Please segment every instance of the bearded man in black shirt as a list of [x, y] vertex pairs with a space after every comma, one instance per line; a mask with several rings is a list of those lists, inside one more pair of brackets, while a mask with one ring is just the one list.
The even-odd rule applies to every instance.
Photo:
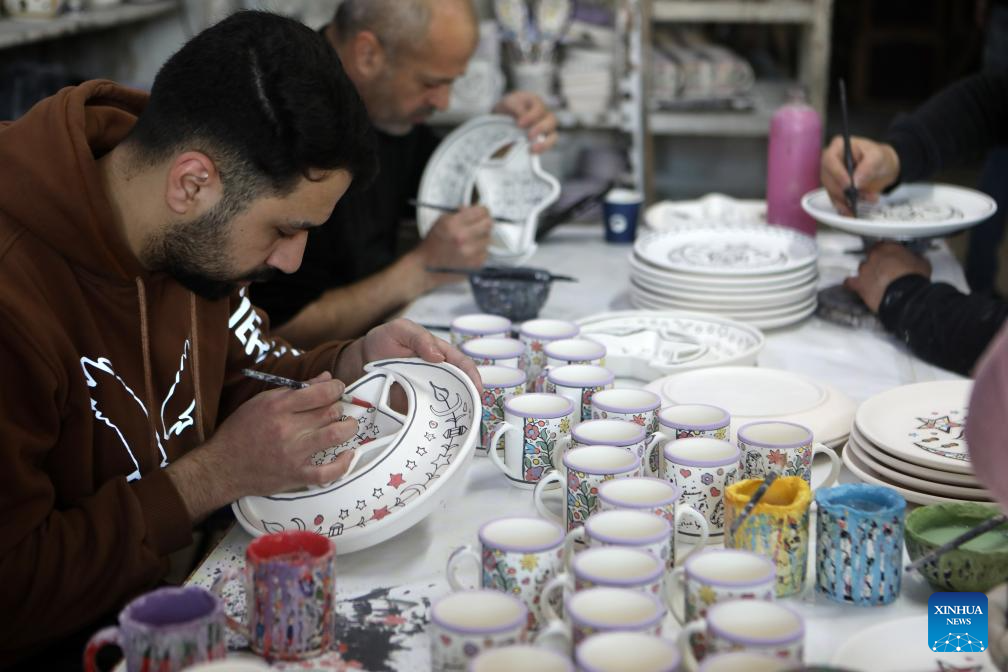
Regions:
[[[424, 122], [434, 111], [447, 109], [453, 81], [464, 73], [478, 42], [478, 21], [470, 0], [343, 0], [333, 19], [321, 31], [337, 53], [364, 102], [377, 133], [380, 171], [373, 185], [342, 200], [326, 224], [310, 233], [300, 271], [252, 288], [253, 301], [268, 312], [276, 333], [305, 349], [332, 339], [356, 337], [419, 295], [460, 277], [427, 273], [427, 266], [481, 266], [485, 260], [493, 221], [484, 207], [474, 206], [440, 217], [423, 241], [403, 243], [404, 223], [415, 215], [407, 201], [415, 197], [424, 168], [439, 141]], [[556, 119], [539, 98], [527, 92], [510, 92], [492, 111], [513, 116], [530, 137], [533, 152], [543, 152], [556, 142]]]

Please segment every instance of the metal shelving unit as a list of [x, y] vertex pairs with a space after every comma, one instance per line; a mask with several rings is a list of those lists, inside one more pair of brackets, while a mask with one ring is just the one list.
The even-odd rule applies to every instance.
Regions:
[[159, 0], [142, 4], [127, 4], [68, 13], [51, 19], [0, 18], [0, 49], [26, 45], [66, 36], [114, 27], [119, 25], [147, 20], [178, 10], [179, 5], [176, 0]]

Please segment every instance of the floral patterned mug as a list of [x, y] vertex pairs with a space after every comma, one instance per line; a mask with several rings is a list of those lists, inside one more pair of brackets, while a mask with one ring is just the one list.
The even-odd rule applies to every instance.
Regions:
[[583, 421], [591, 420], [591, 403], [594, 393], [612, 388], [616, 376], [611, 371], [601, 366], [595, 365], [573, 364], [550, 369], [547, 374], [544, 388], [546, 392], [556, 393], [571, 399], [575, 406], [574, 421], [575, 426]]
[[787, 607], [777, 602], [757, 600], [734, 600], [712, 605], [704, 618], [689, 623], [680, 631], [679, 642], [688, 669], [697, 669], [698, 664], [692, 646], [687, 645], [694, 635], [703, 634], [707, 652], [716, 653], [740, 650], [769, 654], [798, 665], [803, 662], [805, 627], [802, 617]]
[[[695, 437], [706, 437], [721, 440], [728, 440], [731, 419], [729, 413], [720, 407], [706, 404], [678, 404], [661, 409], [658, 413], [658, 434], [660, 443]], [[666, 476], [662, 452], [654, 449], [649, 455], [654, 475]]]
[[524, 350], [523, 344], [515, 338], [481, 337], [464, 342], [460, 347], [461, 351], [470, 358], [478, 365], [494, 365], [517, 369], [519, 365], [520, 358]]
[[[640, 460], [631, 452], [621, 448], [612, 446], [595, 445], [576, 448], [569, 451], [561, 458], [565, 471], [551, 471], [537, 483], [534, 493], [534, 501], [537, 509], [544, 518], [564, 524], [568, 531], [584, 523], [598, 508], [597, 491], [602, 482], [621, 477], [640, 476]], [[547, 487], [552, 484], [566, 481], [566, 485], [561, 517], [549, 509], [544, 502]]]
[[482, 382], [481, 400], [482, 404], [482, 416], [480, 430], [480, 447], [484, 454], [488, 454], [490, 450], [490, 437], [497, 428], [504, 420], [504, 403], [507, 399], [525, 393], [525, 374], [519, 370], [507, 367], [495, 366], [477, 366]]
[[593, 635], [584, 640], [576, 649], [575, 658], [579, 669], [588, 672], [598, 672], [616, 669], [655, 672], [676, 672], [680, 670], [681, 656], [674, 642], [664, 638], [640, 633], [614, 631]]
[[[682, 493], [680, 501], [692, 507], [706, 518], [710, 537], [719, 542], [724, 532], [724, 489], [738, 480], [741, 451], [726, 441], [703, 437], [674, 440], [664, 445], [663, 451], [666, 479], [681, 489]], [[687, 537], [700, 537], [700, 526], [690, 520], [682, 520], [679, 531]]]
[[573, 593], [564, 602], [564, 619], [551, 612], [548, 631], [563, 633], [570, 647], [576, 647], [583, 641], [596, 633], [613, 631], [638, 632], [657, 636], [661, 634], [667, 610], [660, 600], [651, 594], [636, 590], [600, 586]]
[[571, 571], [558, 574], [543, 588], [542, 599], [544, 614], [552, 618], [555, 614], [553, 607], [563, 596], [598, 586], [606, 586], [639, 590], [657, 597], [669, 608], [672, 603], [670, 594], [666, 592], [665, 571], [664, 563], [646, 550], [630, 547], [609, 546], [588, 549], [576, 555], [572, 563]]
[[528, 611], [524, 604], [512, 595], [493, 590], [484, 589], [450, 593], [432, 605], [429, 630], [433, 670], [440, 671], [464, 672], [471, 661], [484, 651], [493, 648], [523, 643], [527, 641]]
[[489, 314], [478, 313], [459, 316], [452, 321], [450, 327], [451, 343], [457, 347], [466, 342], [475, 338], [486, 337], [495, 337], [504, 338], [509, 337], [512, 324], [509, 319], [501, 316]]
[[562, 571], [564, 536], [564, 530], [554, 522], [532, 517], [511, 517], [491, 521], [483, 525], [478, 532], [481, 547], [478, 552], [470, 546], [459, 547], [450, 555], [446, 568], [447, 580], [454, 591], [465, 589], [458, 575], [463, 562], [470, 561], [479, 569], [479, 588], [500, 590], [519, 598], [529, 610], [529, 629], [538, 629], [539, 600], [545, 584]]
[[760, 421], [744, 425], [737, 430], [738, 445], [742, 452], [741, 478], [763, 478], [772, 471], [781, 476], [801, 476], [811, 487], [812, 463], [815, 455], [824, 454], [831, 463], [830, 471], [824, 481], [812, 487], [813, 491], [833, 485], [837, 480], [841, 466], [840, 456], [833, 450], [813, 441], [813, 433], [809, 428], [795, 423], [780, 421]]
[[570, 441], [570, 433], [574, 406], [570, 400], [557, 394], [537, 393], [526, 393], [504, 401], [504, 420], [491, 437], [489, 445], [497, 446], [500, 439], [504, 437], [504, 456], [502, 460], [498, 450], [492, 450], [489, 454], [494, 464], [498, 466], [512, 484], [518, 487], [532, 488], [554, 464], [554, 455], [563, 455]]
[[706, 616], [707, 610], [714, 604], [739, 599], [775, 600], [776, 571], [774, 563], [767, 558], [751, 552], [732, 549], [710, 549], [692, 556], [682, 565], [674, 569], [669, 578], [670, 588], [674, 593], [674, 603], [682, 606], [681, 610], [673, 606], [673, 614], [680, 623], [686, 623]]
[[541, 390], [544, 379], [542, 371], [547, 364], [545, 345], [554, 341], [573, 338], [579, 335], [581, 327], [571, 322], [552, 319], [534, 319], [523, 323], [519, 332], [519, 338], [525, 346], [521, 361], [519, 366], [525, 371], [530, 390], [535, 391]]
[[472, 662], [469, 668], [469, 672], [513, 672], [517, 671], [526, 672], [574, 672], [573, 664], [569, 659], [559, 653], [542, 647], [525, 644], [508, 646], [491, 649], [483, 652]]
[[578, 364], [605, 366], [606, 346], [588, 338], [579, 337], [579, 338], [564, 339], [553, 341], [544, 345], [547, 363], [544, 372], [566, 365]]
[[649, 437], [658, 431], [658, 410], [661, 404], [661, 399], [656, 393], [641, 389], [625, 389], [621, 388], [598, 391], [592, 398], [592, 419], [616, 419], [629, 421], [644, 428], [645, 434]]

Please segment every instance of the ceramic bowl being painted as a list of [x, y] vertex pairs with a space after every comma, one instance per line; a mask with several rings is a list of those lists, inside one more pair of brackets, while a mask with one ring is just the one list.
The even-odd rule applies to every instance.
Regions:
[[470, 276], [470, 285], [476, 302], [480, 309], [487, 313], [504, 316], [517, 323], [537, 317], [549, 295], [551, 282], [549, 273], [546, 269], [497, 267], [490, 266], [482, 269], [477, 273]]
[[[926, 563], [919, 571], [934, 588], [947, 591], [984, 592], [1008, 580], [1008, 524], [1005, 524], [943, 555], [935, 562]], [[911, 560], [916, 560], [971, 528], [1000, 513], [996, 507], [979, 503], [964, 503], [933, 504], [919, 508], [907, 515], [905, 531], [906, 546]]]

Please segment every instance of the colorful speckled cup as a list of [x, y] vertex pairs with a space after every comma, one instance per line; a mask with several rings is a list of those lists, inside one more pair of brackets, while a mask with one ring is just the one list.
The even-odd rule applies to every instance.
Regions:
[[816, 591], [833, 600], [863, 606], [885, 605], [893, 602], [900, 593], [902, 570], [904, 525], [906, 501], [899, 493], [889, 487], [858, 483], [819, 490], [814, 494], [817, 506]]
[[212, 590], [219, 595], [228, 581], [242, 577], [246, 595], [246, 615], [244, 623], [229, 616], [227, 620], [232, 627], [246, 637], [253, 652], [268, 659], [295, 660], [317, 656], [331, 649], [335, 632], [336, 556], [334, 544], [329, 538], [309, 531], [286, 531], [262, 536], [252, 541], [246, 550], [244, 571], [230, 570], [223, 572], [213, 584]]

